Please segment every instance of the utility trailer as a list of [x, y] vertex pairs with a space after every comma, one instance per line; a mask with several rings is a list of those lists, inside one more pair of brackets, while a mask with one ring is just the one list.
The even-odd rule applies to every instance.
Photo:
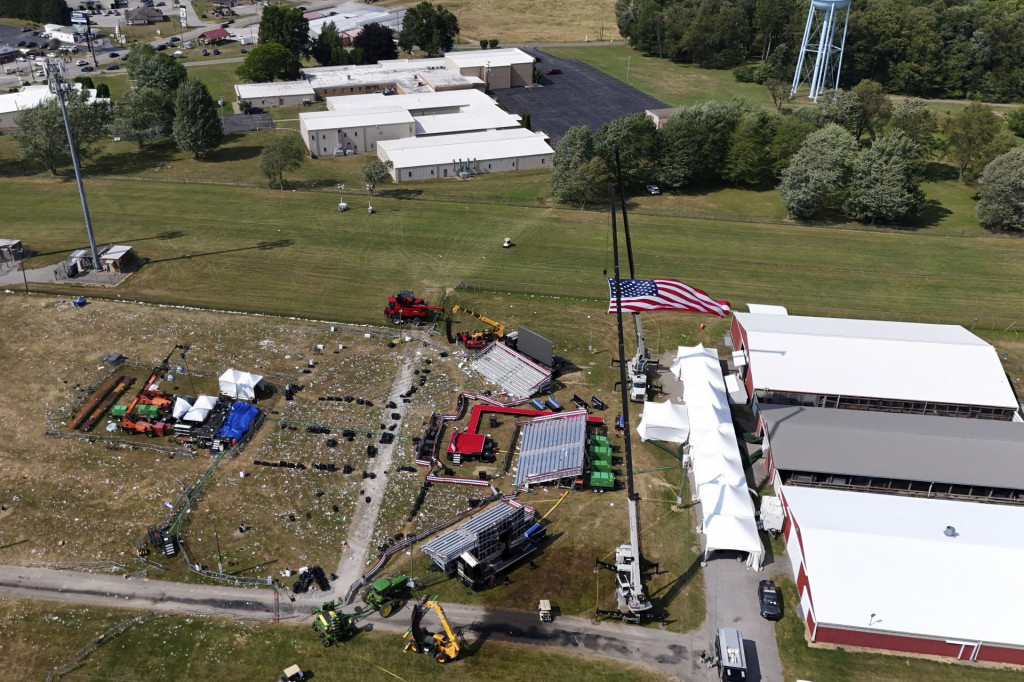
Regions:
[[742, 633], [734, 628], [721, 628], [717, 630], [714, 646], [714, 652], [720, 679], [724, 682], [745, 682], [747, 678], [747, 667], [743, 645]]

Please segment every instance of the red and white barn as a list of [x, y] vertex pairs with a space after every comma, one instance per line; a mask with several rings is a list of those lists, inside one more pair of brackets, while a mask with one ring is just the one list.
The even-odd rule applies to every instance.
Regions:
[[750, 306], [755, 310], [767, 309], [771, 312], [735, 312], [727, 344], [734, 348], [733, 358], [755, 410], [759, 404], [774, 403], [1001, 420], [1020, 420], [1018, 400], [992, 345], [960, 326], [788, 315], [783, 307]]
[[812, 641], [992, 662], [1024, 665], [1024, 590], [1020, 589], [1020, 568], [1024, 559], [1024, 507], [797, 486], [781, 486], [780, 493], [787, 519], [784, 530], [800, 597], [800, 607]]

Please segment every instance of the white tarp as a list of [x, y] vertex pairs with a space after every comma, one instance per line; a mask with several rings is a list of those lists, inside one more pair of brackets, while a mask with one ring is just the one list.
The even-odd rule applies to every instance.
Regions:
[[186, 415], [192, 407], [191, 403], [179, 396], [176, 398], [172, 413], [172, 416], [176, 419], [180, 419]]
[[641, 420], [636, 430], [642, 441], [655, 440], [677, 443], [682, 443], [686, 442], [690, 434], [688, 411], [686, 406], [669, 402], [659, 403], [649, 401], [645, 403]]
[[726, 385], [716, 349], [706, 349], [700, 344], [693, 347], [680, 346], [671, 368], [672, 373], [683, 382], [683, 395], [686, 403], [690, 429], [689, 450], [695, 485], [695, 498], [702, 503], [702, 531], [705, 537], [705, 559], [716, 549], [748, 552], [748, 565], [760, 570], [763, 551], [757, 529], [754, 506], [748, 491], [742, 457], [733, 426]]
[[227, 369], [219, 378], [220, 392], [224, 395], [234, 398], [238, 398], [246, 400], [251, 400], [255, 398], [255, 391], [258, 385], [263, 378], [262, 376], [240, 371], [233, 369]]
[[189, 411], [184, 416], [184, 421], [197, 422], [203, 422], [207, 417], [209, 412], [217, 404], [217, 397], [206, 395], [200, 395]]

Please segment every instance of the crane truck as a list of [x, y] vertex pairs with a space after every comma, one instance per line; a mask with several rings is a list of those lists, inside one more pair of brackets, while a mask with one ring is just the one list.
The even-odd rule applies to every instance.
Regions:
[[[404, 638], [408, 640], [402, 652], [412, 652], [430, 655], [439, 663], [445, 663], [454, 660], [458, 657], [461, 647], [458, 636], [454, 631], [441, 606], [436, 600], [436, 596], [432, 598], [425, 596], [422, 601], [414, 606], [411, 627], [404, 633]], [[435, 611], [441, 623], [444, 633], [431, 633], [421, 627], [422, 618], [430, 610]]]
[[635, 354], [629, 361], [626, 366], [629, 385], [629, 399], [633, 402], [645, 402], [648, 390], [648, 364], [650, 360], [650, 353], [645, 347], [641, 317], [639, 313], [633, 313], [637, 340], [637, 349]]
[[504, 324], [486, 317], [472, 310], [455, 305], [451, 311], [452, 315], [461, 312], [477, 319], [490, 327], [489, 329], [470, 332], [459, 332], [453, 337], [451, 333], [451, 318], [449, 317], [446, 323], [449, 342], [456, 342], [470, 350], [474, 350], [482, 348], [496, 340], [502, 340], [506, 337]]

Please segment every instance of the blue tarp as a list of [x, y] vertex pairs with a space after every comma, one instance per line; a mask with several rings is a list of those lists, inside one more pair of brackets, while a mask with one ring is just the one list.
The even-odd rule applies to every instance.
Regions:
[[242, 402], [234, 402], [224, 423], [218, 432], [216, 437], [225, 437], [237, 440], [243, 436], [259, 412], [258, 408], [250, 404]]

